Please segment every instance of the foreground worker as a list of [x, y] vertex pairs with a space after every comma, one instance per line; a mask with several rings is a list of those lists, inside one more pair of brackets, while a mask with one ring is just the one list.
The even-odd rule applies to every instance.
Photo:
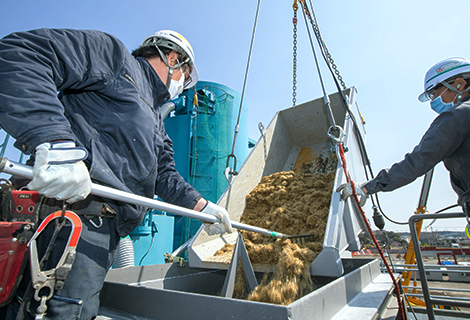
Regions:
[[[92, 182], [151, 198], [156, 194], [166, 202], [214, 215], [224, 223], [208, 225], [207, 230], [212, 233], [232, 232], [226, 210], [206, 200], [178, 174], [174, 167], [172, 142], [166, 134], [159, 108], [165, 102], [178, 96], [182, 91], [195, 85], [198, 79], [193, 50], [186, 38], [173, 31], [160, 31], [146, 38], [142, 45], [131, 54], [118, 39], [102, 32], [59, 29], [40, 29], [27, 32], [14, 33], [0, 40], [0, 126], [16, 139], [15, 146], [26, 154], [32, 154], [34, 160], [34, 177], [27, 187], [44, 195], [38, 215], [40, 219], [57, 210], [62, 210], [63, 206], [79, 215], [84, 224], [74, 263], [62, 289], [55, 292], [52, 298], [47, 299], [47, 312], [39, 314], [47, 319], [91, 319], [98, 314], [99, 296], [106, 274], [112, 263], [120, 237], [125, 237], [139, 225], [145, 213], [145, 208], [103, 199], [89, 195]], [[18, 312], [28, 318], [38, 313], [38, 299], [22, 295], [26, 289], [22, 285], [16, 298], [3, 311], [8, 319], [15, 319]], [[48, 270], [56, 265], [62, 251], [54, 249], [44, 270]], [[38, 238], [39, 252], [44, 252], [49, 240], [46, 232]], [[64, 242], [70, 234], [61, 234], [57, 244]], [[23, 284], [31, 286], [26, 273]]]
[[[361, 199], [359, 204], [363, 205], [369, 195], [381, 191], [392, 191], [410, 183], [419, 177], [425, 174], [441, 161], [450, 173], [451, 184], [458, 197], [458, 203], [468, 215], [468, 208], [470, 200], [470, 98], [468, 94], [470, 90], [470, 61], [463, 58], [449, 58], [434, 65], [425, 75], [424, 87], [425, 91], [418, 97], [421, 102], [430, 101], [431, 108], [439, 114], [424, 135], [419, 143], [412, 152], [405, 155], [404, 160], [394, 164], [388, 169], [381, 170], [375, 178], [365, 183], [356, 185], [356, 193]], [[341, 191], [343, 200], [345, 200], [352, 195], [352, 186], [348, 183], [340, 186], [337, 191]]]

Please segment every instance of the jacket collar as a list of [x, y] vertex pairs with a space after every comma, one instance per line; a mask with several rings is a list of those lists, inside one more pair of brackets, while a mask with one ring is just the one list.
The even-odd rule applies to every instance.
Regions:
[[154, 100], [153, 103], [156, 109], [169, 100], [170, 96], [169, 92], [165, 84], [161, 80], [157, 73], [154, 69], [146, 59], [142, 57], [137, 57], [136, 59], [140, 64], [144, 73], [149, 81], [151, 85], [152, 95]]

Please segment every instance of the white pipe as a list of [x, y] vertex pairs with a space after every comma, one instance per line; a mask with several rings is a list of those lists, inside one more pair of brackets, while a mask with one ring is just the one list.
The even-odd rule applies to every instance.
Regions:
[[[91, 194], [104, 198], [110, 199], [159, 210], [183, 216], [200, 220], [209, 223], [221, 222], [219, 219], [211, 215], [167, 203], [157, 200], [148, 198], [97, 184], [92, 183], [92, 187]], [[31, 179], [33, 178], [33, 167], [11, 161], [6, 158], [0, 158], [0, 171], [5, 173], [24, 178]], [[277, 238], [285, 238], [287, 235], [280, 233], [230, 220], [231, 225], [235, 228], [267, 235]]]
[[173, 101], [169, 101], [161, 106], [160, 112], [163, 120], [170, 114], [170, 112], [174, 111], [176, 107], [176, 105]]

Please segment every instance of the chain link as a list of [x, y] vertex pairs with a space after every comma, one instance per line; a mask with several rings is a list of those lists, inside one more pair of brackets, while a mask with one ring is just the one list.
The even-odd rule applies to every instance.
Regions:
[[296, 1], [294, 7], [293, 28], [293, 85], [292, 90], [293, 88], [292, 97], [292, 106], [294, 107], [296, 104], [296, 92], [297, 86], [296, 88], [297, 79], [296, 81], [297, 76], [296, 71], [297, 73], [297, 10]]
[[346, 85], [337, 67], [322, 38], [319, 28], [317, 24], [312, 17], [304, 1], [300, 1], [301, 5], [302, 5], [309, 20], [311, 24], [315, 34], [320, 43], [322, 48], [321, 48], [325, 55], [328, 62], [333, 69], [335, 74], [343, 89], [347, 89]]

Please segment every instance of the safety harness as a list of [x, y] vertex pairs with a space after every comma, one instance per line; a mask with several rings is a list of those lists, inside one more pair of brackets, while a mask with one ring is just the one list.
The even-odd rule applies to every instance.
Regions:
[[[82, 226], [81, 215], [97, 228], [101, 227], [103, 218], [115, 218], [116, 212], [98, 197], [90, 196], [86, 204], [78, 202], [68, 206], [76, 212], [68, 210], [64, 201], [61, 210], [49, 214], [57, 205], [55, 199], [49, 199], [33, 191], [25, 190], [14, 190], [9, 180], [0, 179], [1, 190], [0, 197], [0, 307], [4, 307], [12, 301], [23, 278], [23, 274], [29, 261], [31, 272], [31, 284], [25, 290], [16, 319], [19, 320], [24, 318], [33, 298], [40, 303], [36, 311], [36, 319], [43, 319], [47, 310], [46, 302], [51, 299], [55, 292], [62, 289], [73, 264], [76, 254], [76, 248], [81, 234]], [[71, 225], [70, 234], [60, 259], [55, 266], [48, 270], [43, 270], [47, 263], [62, 229], [67, 225]], [[40, 258], [38, 253], [37, 240], [41, 234], [52, 222], [56, 222], [53, 231], [44, 254]], [[100, 210], [87, 211], [87, 205], [92, 201], [102, 202]]]

